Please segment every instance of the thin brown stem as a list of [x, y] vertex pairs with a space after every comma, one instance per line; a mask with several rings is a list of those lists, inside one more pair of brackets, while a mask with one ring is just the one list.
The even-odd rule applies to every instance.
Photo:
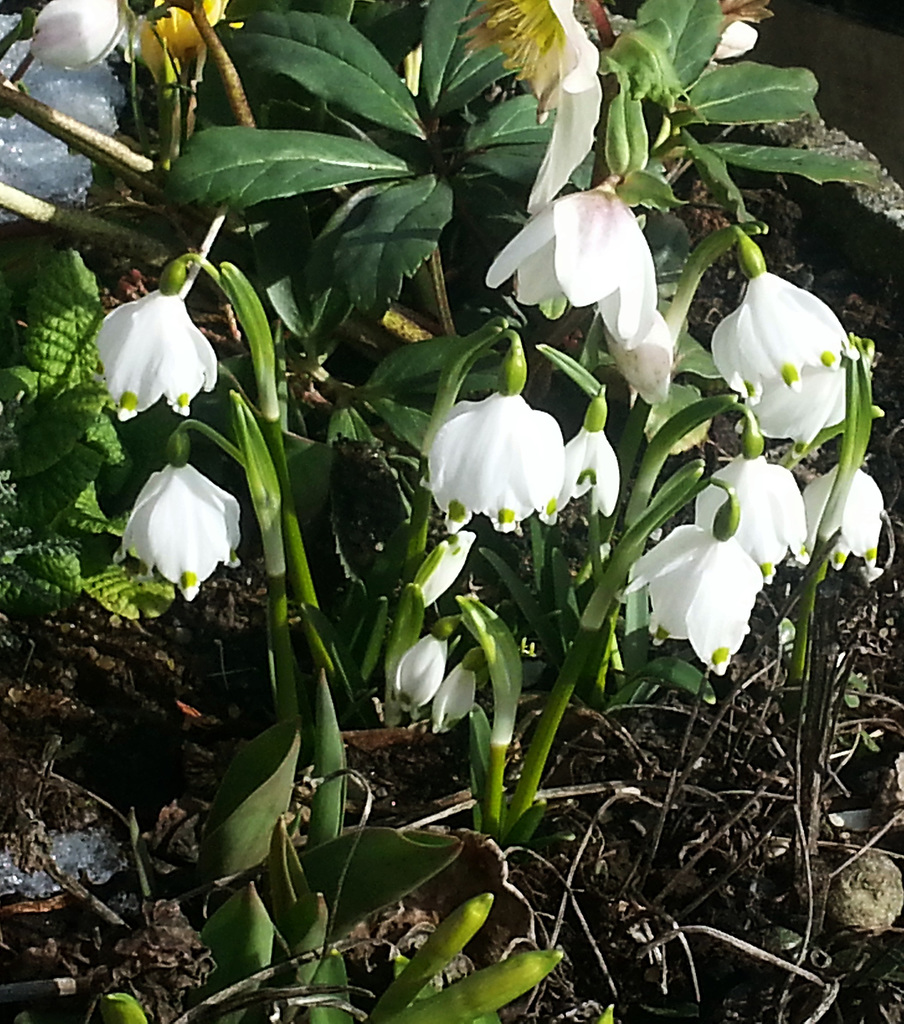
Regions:
[[238, 124], [245, 127], [256, 128], [256, 123], [238, 72], [219, 38], [213, 30], [201, 0], [174, 0], [169, 6], [177, 6], [189, 12], [200, 35], [214, 60], [234, 116]]

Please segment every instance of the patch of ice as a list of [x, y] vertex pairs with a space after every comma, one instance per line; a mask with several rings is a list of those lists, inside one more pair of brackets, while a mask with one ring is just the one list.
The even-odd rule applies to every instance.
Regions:
[[[85, 199], [92, 180], [91, 163], [87, 157], [71, 152], [65, 143], [56, 139], [18, 115], [0, 118], [0, 181], [42, 199], [76, 206]], [[126, 100], [123, 88], [106, 63], [84, 71], [65, 71], [44, 66], [35, 61], [24, 77], [24, 83], [33, 97], [111, 136], [117, 127], [117, 111]], [[0, 71], [9, 76], [28, 52], [28, 42], [15, 44], [0, 64]], [[18, 16], [1, 16], [0, 21], [0, 37], [11, 30], [18, 20]], [[14, 219], [14, 215], [0, 211], [0, 221]]]
[[[104, 884], [115, 874], [129, 865], [120, 846], [105, 828], [88, 828], [77, 832], [48, 831], [52, 856], [59, 870], [79, 880], [83, 875], [92, 884]], [[24, 871], [17, 865], [8, 849], [0, 849], [0, 895], [15, 894], [32, 899], [44, 899], [61, 889], [45, 871]]]

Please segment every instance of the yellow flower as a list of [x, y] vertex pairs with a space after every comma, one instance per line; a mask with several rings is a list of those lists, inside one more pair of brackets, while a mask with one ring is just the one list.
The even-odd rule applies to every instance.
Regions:
[[[164, 48], [174, 62], [181, 64], [194, 58], [200, 53], [204, 45], [190, 14], [183, 9], [171, 8], [168, 15], [150, 23], [144, 20], [141, 25], [140, 40], [142, 57], [158, 81], [162, 76], [164, 57]], [[204, 0], [204, 8], [211, 26], [221, 20], [228, 0]], [[156, 7], [162, 5], [166, 0], [155, 0]]]

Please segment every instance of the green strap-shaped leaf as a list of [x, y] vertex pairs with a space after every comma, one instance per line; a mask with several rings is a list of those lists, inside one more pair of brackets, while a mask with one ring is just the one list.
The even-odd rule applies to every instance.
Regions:
[[270, 965], [275, 927], [253, 883], [249, 884], [234, 894], [208, 919], [201, 932], [202, 941], [210, 949], [217, 966], [198, 993], [200, 1000]]
[[260, 863], [268, 853], [271, 835], [276, 821], [287, 809], [293, 784], [300, 743], [297, 721], [283, 721], [267, 729], [242, 749], [230, 764], [210, 811], [201, 845], [199, 866], [204, 878], [216, 878], [246, 870]]
[[454, 837], [416, 831], [401, 832], [388, 828], [366, 828], [349, 832], [302, 854], [301, 862], [311, 890], [324, 893], [331, 910], [329, 942], [346, 935], [353, 926], [372, 912], [403, 897], [451, 863], [461, 851], [461, 842]]
[[725, 162], [752, 170], [775, 174], [794, 173], [820, 184], [831, 181], [851, 182], [877, 188], [880, 178], [879, 164], [868, 161], [841, 157], [815, 150], [735, 143], [709, 143], [709, 149], [717, 154]]
[[27, 310], [28, 323], [24, 349], [28, 366], [38, 373], [38, 384], [41, 391], [75, 385], [91, 380], [97, 371], [98, 356], [94, 338], [104, 316], [94, 275], [88, 270], [77, 252], [68, 249], [49, 256], [35, 285], [29, 294]]
[[687, 120], [711, 123], [765, 123], [798, 119], [806, 115], [817, 117], [818, 112], [813, 99], [818, 88], [818, 82], [811, 71], [801, 68], [780, 68], [748, 62], [740, 62], [735, 64], [717, 67], [703, 75], [688, 93], [688, 101], [692, 116]]
[[407, 176], [410, 172], [406, 163], [369, 142], [313, 132], [252, 129], [238, 126], [210, 128], [195, 135], [187, 146], [185, 154], [175, 163], [169, 179], [171, 197], [182, 202], [227, 203], [239, 209], [266, 200], [370, 180]]
[[446, 183], [431, 175], [392, 186], [361, 204], [344, 226], [334, 254], [335, 269], [349, 296], [356, 305], [367, 310], [379, 310], [391, 299], [398, 298], [403, 277], [412, 275], [436, 247], [441, 231], [452, 216], [452, 191]]
[[694, 82], [702, 72], [710, 60], [720, 39], [723, 14], [718, 0], [647, 0], [638, 12], [638, 25], [643, 26], [657, 19], [666, 24], [671, 34], [669, 50], [680, 84], [687, 86]]
[[420, 138], [425, 138], [411, 93], [374, 45], [347, 21], [318, 14], [295, 11], [279, 14], [265, 14], [252, 18], [234, 38], [231, 49], [238, 62], [259, 73], [284, 75], [326, 101], [383, 126]]

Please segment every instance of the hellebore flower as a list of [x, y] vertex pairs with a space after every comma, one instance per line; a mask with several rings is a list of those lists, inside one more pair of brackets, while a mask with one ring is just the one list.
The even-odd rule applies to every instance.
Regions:
[[737, 58], [752, 49], [758, 40], [758, 30], [751, 25], [741, 20], [733, 20], [724, 30], [712, 58], [715, 62]]
[[[749, 459], [740, 456], [712, 475], [734, 487], [740, 507], [740, 521], [733, 538], [759, 566], [767, 583], [773, 579], [775, 567], [790, 550], [798, 558], [805, 554], [807, 530], [803, 500], [792, 473], [784, 467], [768, 463], [764, 457]], [[696, 499], [696, 526], [711, 530], [717, 512], [726, 497], [718, 487], [707, 487]]]
[[181, 466], [169, 465], [161, 471], [153, 473], [140, 492], [126, 526], [117, 560], [121, 560], [129, 553], [135, 554], [149, 574], [156, 568], [160, 575], [178, 586], [186, 600], [192, 600], [198, 592], [200, 583], [208, 578], [220, 562], [232, 567], [239, 563], [234, 553], [240, 538], [239, 523], [240, 509], [238, 501], [188, 464]]
[[590, 405], [580, 431], [565, 447], [565, 472], [562, 490], [558, 502], [559, 511], [571, 500], [581, 496], [592, 488], [592, 508], [606, 517], [613, 512], [618, 500], [620, 485], [620, 469], [617, 457], [604, 432], [607, 409], [604, 396], [602, 392]]
[[428, 455], [428, 478], [426, 482], [441, 509], [446, 513], [446, 524], [450, 532], [456, 532], [469, 521], [473, 514], [486, 514], [500, 532], [514, 531], [520, 521], [536, 510], [547, 523], [554, 517], [564, 474], [565, 453], [561, 431], [555, 419], [547, 413], [532, 410], [520, 395], [497, 394], [477, 402], [462, 401], [456, 404], [436, 433]]
[[174, 411], [186, 417], [189, 413], [190, 402], [200, 390], [211, 391], [217, 382], [217, 360], [211, 345], [190, 320], [183, 299], [157, 291], [118, 307], [107, 315], [96, 338], [107, 388], [117, 404], [119, 420], [127, 420], [154, 404], [162, 395]]
[[463, 569], [476, 534], [468, 531], [462, 531], [445, 539], [436, 546], [423, 562], [416, 575], [414, 582], [421, 587], [424, 605], [428, 606], [438, 600], [453, 584]]
[[506, 56], [506, 67], [516, 70], [520, 79], [527, 81], [538, 102], [538, 120], [542, 123], [551, 109], [558, 109], [551, 139], [528, 203], [529, 212], [535, 213], [552, 200], [590, 151], [600, 113], [602, 92], [598, 76], [600, 53], [575, 17], [572, 0], [483, 0], [478, 13], [480, 20], [470, 34], [474, 48], [498, 46]]
[[[831, 560], [836, 569], [842, 567], [850, 553], [865, 560], [867, 577], [871, 582], [883, 573], [876, 566], [878, 542], [881, 531], [884, 500], [881, 492], [874, 479], [861, 470], [856, 470], [841, 514], [840, 531], [832, 550]], [[804, 490], [803, 496], [808, 530], [807, 549], [812, 553], [816, 543], [817, 534], [838, 470], [837, 465], [830, 472], [811, 481]]]
[[[206, 47], [189, 12], [181, 8], [171, 7], [166, 16], [152, 22], [142, 19], [139, 37], [142, 58], [158, 82], [164, 80], [165, 52], [178, 66], [196, 57]], [[210, 24], [214, 25], [222, 19], [226, 5], [226, 0], [204, 0], [204, 9]], [[166, 0], [155, 0], [155, 6], [161, 6]]]
[[715, 328], [712, 340], [712, 355], [717, 368], [730, 387], [753, 402], [758, 402], [767, 384], [782, 382], [789, 388], [800, 391], [802, 367], [830, 368], [837, 372], [841, 364], [841, 355], [849, 349], [846, 332], [832, 310], [814, 295], [768, 272], [750, 278], [741, 305]]
[[824, 366], [803, 366], [800, 372], [799, 388], [791, 389], [780, 379], [764, 381], [762, 393], [755, 405], [756, 418], [762, 433], [770, 438], [790, 438], [802, 444], [809, 444], [825, 428], [841, 422], [846, 416], [846, 373]]
[[419, 640], [400, 657], [394, 669], [391, 684], [392, 699], [402, 708], [410, 712], [429, 703], [440, 688], [444, 676], [448, 643], [429, 634]]
[[431, 713], [433, 731], [439, 733], [448, 731], [470, 711], [474, 704], [476, 688], [476, 672], [465, 667], [463, 663], [458, 663], [443, 681], [432, 700]]
[[658, 310], [654, 315], [651, 328], [639, 341], [623, 340], [610, 330], [608, 341], [608, 349], [620, 373], [631, 388], [639, 394], [642, 399], [651, 405], [662, 403], [668, 399], [675, 356], [675, 342], [670, 329]]
[[126, 26], [126, 10], [121, 0], [51, 0], [36, 17], [30, 52], [43, 64], [68, 70], [85, 69], [102, 61], [113, 49], [121, 38]]
[[607, 300], [615, 304], [614, 328], [621, 337], [632, 339], [649, 331], [653, 324], [657, 298], [654, 264], [648, 244], [631, 209], [610, 190], [601, 187], [587, 192], [575, 193], [560, 198], [533, 217], [499, 254], [487, 273], [486, 284], [493, 289], [516, 274], [516, 298], [529, 306], [564, 296], [575, 306], [580, 307]]
[[652, 610], [650, 628], [656, 641], [671, 637], [689, 640], [697, 656], [718, 675], [724, 674], [731, 656], [738, 650], [749, 629], [749, 620], [757, 595], [763, 584], [763, 577], [759, 567], [734, 538], [723, 541], [716, 539], [710, 531], [699, 526], [678, 526], [661, 542], [637, 561], [628, 594], [648, 585]]

